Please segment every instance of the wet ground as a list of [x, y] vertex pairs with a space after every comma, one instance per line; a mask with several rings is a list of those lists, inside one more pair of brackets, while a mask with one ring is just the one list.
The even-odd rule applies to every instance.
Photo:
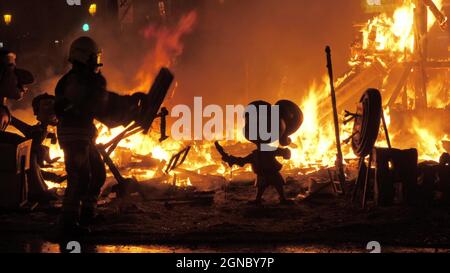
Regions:
[[[373, 249], [365, 245], [359, 245], [343, 244], [338, 246], [320, 245], [247, 245], [205, 245], [199, 246], [177, 245], [158, 245], [81, 245], [81, 253], [145, 253], [149, 254], [156, 253], [168, 254], [173, 253], [370, 253]], [[12, 245], [3, 243], [0, 249], [1, 253], [63, 253], [72, 250], [69, 246], [46, 241], [33, 240], [20, 243], [16, 242]], [[381, 253], [450, 253], [450, 248], [440, 247], [435, 248], [431, 247], [413, 247], [383, 246], [382, 244], [380, 249]]]
[[[367, 252], [366, 246], [369, 241], [378, 241], [386, 252], [446, 252], [450, 250], [450, 216], [448, 207], [424, 206], [418, 207], [396, 206], [385, 208], [370, 208], [366, 210], [350, 205], [346, 198], [327, 195], [318, 195], [308, 201], [298, 201], [292, 206], [278, 205], [275, 190], [269, 189], [265, 196], [265, 202], [263, 206], [250, 205], [246, 202], [254, 197], [255, 189], [250, 182], [235, 182], [225, 190], [216, 191], [213, 203], [144, 201], [138, 196], [134, 196], [125, 204], [116, 200], [107, 203], [100, 208], [100, 217], [97, 224], [92, 228], [92, 234], [82, 238], [85, 252], [142, 252], [147, 253], [198, 252]], [[0, 214], [0, 252], [59, 252], [56, 225], [60, 209], [52, 207], [38, 207], [33, 213], [19, 212]], [[286, 187], [288, 196], [296, 197], [300, 191], [297, 182], [291, 182]]]

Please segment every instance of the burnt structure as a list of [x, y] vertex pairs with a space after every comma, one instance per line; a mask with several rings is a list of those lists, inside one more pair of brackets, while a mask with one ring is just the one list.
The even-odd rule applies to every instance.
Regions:
[[[429, 91], [430, 79], [438, 77], [447, 83], [439, 91], [439, 98], [443, 101], [447, 101], [449, 96], [448, 81], [448, 76], [450, 72], [450, 57], [449, 50], [446, 46], [450, 38], [450, 32], [445, 14], [449, 14], [449, 1], [443, 1], [443, 10], [439, 10], [433, 2], [428, 0], [415, 0], [413, 34], [414, 32], [414, 47], [411, 53], [404, 52], [404, 56], [392, 57], [382, 51], [377, 52], [362, 48], [362, 41], [358, 40], [353, 43], [352, 48], [353, 55], [357, 56], [352, 67], [339, 81], [336, 87], [338, 108], [341, 112], [352, 107], [354, 94], [362, 94], [367, 88], [378, 88], [383, 94], [383, 108], [389, 108], [393, 117], [392, 130], [401, 131], [404, 124], [411, 124], [413, 116], [419, 120], [435, 120], [442, 133], [450, 133], [449, 127], [438, 120], [446, 120], [438, 117], [444, 117], [448, 115], [448, 107], [434, 107], [430, 104]], [[428, 10], [436, 18], [436, 26], [428, 30], [429, 15]], [[323, 106], [329, 110], [322, 113], [321, 120], [326, 119], [331, 113], [331, 109]], [[369, 35], [369, 39], [376, 39], [376, 28]], [[326, 106], [327, 101], [321, 103]], [[365, 59], [370, 56], [371, 60]]]

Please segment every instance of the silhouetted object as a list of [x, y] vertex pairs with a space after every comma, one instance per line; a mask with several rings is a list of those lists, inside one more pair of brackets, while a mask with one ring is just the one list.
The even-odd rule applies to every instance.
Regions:
[[29, 71], [22, 69], [16, 67], [16, 54], [12, 52], [5, 50], [0, 50], [0, 104], [4, 104], [4, 99], [11, 99], [18, 100], [22, 98], [26, 90], [25, 86], [34, 82], [34, 77]]
[[447, 204], [450, 204], [450, 154], [446, 153], [445, 153], [441, 155], [439, 162], [439, 168], [438, 173], [439, 181], [437, 187], [438, 187], [438, 191], [442, 193], [442, 197], [443, 201]]
[[16, 67], [16, 57], [15, 53], [2, 49], [0, 52], [0, 142], [11, 141], [15, 143], [20, 142], [11, 135], [2, 133], [9, 124], [11, 120], [11, 116], [10, 112], [5, 105], [6, 99], [20, 100], [23, 96], [26, 90], [25, 85], [33, 83], [34, 79], [31, 73], [25, 70]]
[[14, 117], [12, 117], [11, 125], [20, 131], [25, 137], [25, 139], [31, 139], [32, 143], [30, 163], [30, 169], [28, 173], [28, 184], [29, 188], [28, 197], [29, 200], [44, 203], [56, 199], [57, 197], [54, 192], [49, 190], [45, 182], [45, 178], [49, 178], [48, 180], [58, 183], [64, 178], [48, 172], [45, 172], [45, 177], [41, 169], [46, 164], [52, 164], [59, 160], [59, 158], [51, 159], [49, 147], [43, 145], [44, 139], [51, 139], [56, 145], [56, 135], [48, 132], [48, 126], [57, 126], [57, 120], [54, 111], [54, 107], [55, 97], [47, 94], [43, 94], [34, 98], [32, 104], [34, 114], [39, 122], [35, 125], [30, 125]]
[[168, 114], [167, 109], [161, 107], [164, 101], [168, 91], [174, 79], [173, 75], [168, 68], [161, 68], [152, 85], [149, 91], [149, 93], [144, 96], [142, 100], [141, 110], [135, 122], [144, 130], [143, 134], [147, 134], [153, 122], [158, 116], [164, 119]]
[[373, 159], [375, 163], [375, 177], [373, 193], [375, 204], [381, 206], [389, 206], [393, 204], [395, 199], [397, 199], [398, 203], [414, 203], [414, 192], [417, 191], [417, 175], [418, 153], [416, 149], [403, 150], [386, 148], [374, 148], [373, 153]]
[[13, 145], [12, 149], [16, 149], [16, 146], [25, 141], [25, 139], [19, 135], [7, 132], [4, 132], [12, 120], [11, 113], [5, 105], [6, 99], [20, 100], [23, 96], [26, 90], [25, 85], [30, 84], [34, 81], [34, 79], [30, 72], [16, 67], [16, 54], [12, 52], [2, 49], [0, 52], [0, 144]]
[[6, 106], [2, 105], [0, 105], [0, 132], [4, 131], [7, 128], [11, 121], [11, 115], [9, 110]]
[[191, 147], [192, 146], [188, 146], [188, 147], [182, 150], [176, 154], [172, 156], [172, 157], [167, 165], [165, 172], [168, 174], [180, 166], [184, 163], [190, 151]]
[[[362, 96], [357, 107], [356, 113], [351, 113], [346, 110], [346, 118], [349, 118], [344, 122], [347, 123], [354, 119], [354, 123], [352, 135], [346, 140], [344, 142], [352, 141], [353, 152], [359, 157], [358, 175], [353, 193], [352, 199], [354, 202], [357, 198], [357, 194], [361, 192], [361, 204], [364, 209], [366, 205], [366, 197], [370, 176], [370, 172], [373, 161], [373, 155], [372, 151], [378, 135], [380, 126], [382, 110], [381, 95], [379, 91], [375, 89], [368, 89]], [[365, 160], [368, 154], [369, 155], [368, 166], [366, 166]]]
[[418, 164], [418, 180], [413, 190], [414, 195], [412, 205], [425, 206], [433, 204], [446, 205], [450, 205], [450, 155], [447, 153], [443, 153], [438, 162], [432, 161], [425, 161]]
[[0, 156], [0, 209], [13, 210], [26, 206], [28, 203], [28, 189], [27, 176], [26, 174], [30, 167], [31, 140], [28, 140], [16, 145], [9, 143], [0, 143], [0, 149], [1, 151]]
[[157, 116], [161, 118], [160, 127], [161, 137], [159, 138], [159, 142], [162, 142], [169, 138], [169, 137], [167, 134], [167, 123], [166, 118], [169, 114], [169, 111], [166, 109], [168, 108], [163, 107], [161, 110], [160, 114]]
[[[336, 150], [337, 150], [336, 157], [336, 164], [337, 173], [340, 185], [341, 192], [344, 193], [345, 191], [345, 184], [346, 180], [344, 171], [343, 160], [343, 156], [341, 147], [340, 132], [337, 109], [336, 98], [334, 83], [334, 79], [332, 61], [331, 53], [331, 49], [328, 45], [325, 50], [327, 59], [327, 66], [329, 78], [331, 95], [332, 106], [333, 114], [333, 119], [335, 132]], [[333, 184], [334, 186], [334, 181], [331, 181]]]
[[[62, 231], [66, 234], [77, 233], [87, 231], [79, 223], [89, 225], [95, 216], [96, 207], [99, 194], [106, 178], [105, 162], [107, 163], [121, 187], [126, 188], [128, 180], [123, 179], [111, 159], [107, 150], [111, 145], [96, 145], [97, 130], [94, 124], [94, 118], [109, 127], [128, 126], [134, 129], [148, 130], [157, 115], [168, 88], [173, 79], [172, 74], [166, 69], [160, 73], [163, 77], [158, 77], [153, 87], [168, 86], [163, 92], [153, 92], [149, 94], [137, 93], [130, 96], [122, 96], [107, 90], [107, 83], [99, 69], [102, 65], [100, 61], [101, 52], [95, 41], [88, 37], [80, 37], [73, 42], [70, 49], [69, 60], [72, 64], [72, 69], [60, 79], [55, 89], [56, 99], [55, 109], [59, 121], [57, 130], [60, 145], [64, 151], [68, 184], [63, 203], [63, 214], [61, 220]], [[123, 137], [131, 132], [126, 130], [112, 142], [112, 146]], [[155, 105], [151, 98], [158, 101], [160, 105]], [[135, 125], [129, 125], [135, 120]], [[166, 79], [171, 80], [168, 84]]]
[[[368, 89], [361, 98], [357, 107], [356, 113], [351, 113], [346, 110], [346, 122], [354, 121], [353, 133], [347, 141], [352, 141], [352, 147], [355, 155], [360, 156], [358, 174], [353, 194], [353, 201], [357, 200], [359, 194], [362, 208], [366, 207], [369, 196], [373, 197], [374, 204], [380, 206], [388, 206], [393, 204], [396, 198], [398, 202], [412, 203], [414, 202], [417, 190], [417, 172], [418, 154], [416, 149], [400, 150], [391, 147], [386, 123], [384, 117], [382, 106], [382, 100], [380, 92], [375, 89]], [[388, 144], [388, 148], [374, 147], [378, 137], [381, 123], [382, 122], [386, 140]], [[372, 176], [372, 165], [375, 165], [375, 176]], [[366, 164], [365, 160], [368, 155], [368, 163]], [[370, 185], [374, 185], [372, 191]]]
[[6, 99], [20, 100], [26, 91], [25, 85], [33, 83], [34, 79], [31, 73], [25, 70], [16, 67], [16, 53], [1, 49], [0, 52], [0, 147], [0, 162], [0, 181], [2, 181], [0, 190], [3, 196], [1, 198], [1, 206], [12, 207], [22, 207], [27, 204], [28, 192], [27, 173], [30, 167], [30, 159], [31, 141], [26, 141], [26, 139], [18, 135], [4, 131], [12, 120], [11, 114], [5, 105]]
[[280, 119], [282, 122], [281, 126], [285, 128], [283, 133], [280, 137], [280, 145], [285, 146], [291, 145], [292, 140], [288, 137], [295, 133], [299, 129], [302, 124], [304, 120], [303, 113], [297, 105], [291, 101], [287, 100], [281, 100], [276, 103], [279, 107], [280, 115]]
[[382, 113], [382, 104], [381, 95], [379, 91], [375, 89], [369, 89], [364, 93], [359, 102], [356, 113], [353, 114], [346, 111], [346, 116], [351, 116], [354, 120], [353, 132], [351, 136], [352, 144], [352, 148], [355, 155], [359, 157], [365, 157], [370, 153], [378, 137]]
[[[246, 139], [257, 145], [257, 149], [245, 157], [237, 157], [227, 154], [219, 143], [215, 142], [216, 149], [222, 155], [222, 160], [230, 166], [237, 165], [241, 167], [247, 164], [251, 164], [252, 168], [257, 177], [256, 181], [257, 191], [256, 199], [250, 203], [261, 204], [263, 195], [268, 186], [273, 186], [277, 190], [280, 199], [280, 203], [285, 204], [289, 204], [292, 202], [286, 198], [283, 187], [285, 182], [280, 173], [283, 165], [277, 161], [276, 157], [282, 157], [285, 159], [291, 159], [291, 151], [287, 148], [277, 148], [272, 151], [261, 150], [261, 144], [270, 144], [272, 140], [264, 140], [259, 133], [262, 119], [261, 118], [260, 106], [266, 106], [268, 110], [266, 118], [267, 123], [265, 128], [270, 128], [271, 120], [270, 103], [263, 101], [257, 101], [250, 104], [257, 107], [257, 124], [251, 124], [252, 120], [250, 119], [248, 114], [246, 114], [246, 122], [244, 130]], [[279, 106], [280, 112], [279, 128], [280, 144], [286, 146], [291, 142], [288, 136], [296, 132], [300, 127], [303, 121], [303, 114], [297, 105], [289, 101], [283, 100], [276, 103]], [[252, 139], [250, 132], [252, 126], [258, 130], [257, 139]]]
[[106, 79], [102, 75], [99, 69], [102, 65], [100, 61], [101, 52], [95, 41], [88, 37], [80, 37], [73, 42], [70, 48], [69, 59], [73, 68], [59, 80], [55, 90], [56, 99], [55, 110], [59, 122], [57, 127], [59, 143], [64, 152], [66, 169], [68, 176], [68, 184], [63, 203], [63, 214], [61, 220], [62, 232], [71, 234], [85, 231], [79, 226], [80, 219], [87, 223], [94, 219], [98, 196], [106, 178], [106, 173], [104, 163], [95, 145], [97, 130], [94, 124], [95, 118], [109, 127], [125, 126], [133, 121], [140, 111], [139, 107], [143, 94], [135, 94], [131, 96], [121, 96], [113, 92], [108, 91]]
[[[114, 190], [121, 199], [127, 198], [130, 194], [137, 192], [145, 199], [147, 199], [137, 180], [133, 178], [124, 178], [110, 157], [111, 154], [119, 144], [121, 140], [128, 137], [141, 132], [147, 134], [153, 122], [157, 117], [161, 118], [161, 136], [160, 141], [163, 141], [167, 137], [165, 133], [165, 118], [168, 113], [167, 109], [161, 107], [174, 78], [173, 74], [166, 68], [162, 68], [153, 83], [148, 94], [139, 94], [140, 99], [139, 108], [134, 119], [136, 121], [126, 128], [112, 140], [105, 144], [97, 144], [96, 147], [102, 156], [104, 161], [108, 166], [118, 183]], [[158, 114], [159, 108], [162, 111]]]

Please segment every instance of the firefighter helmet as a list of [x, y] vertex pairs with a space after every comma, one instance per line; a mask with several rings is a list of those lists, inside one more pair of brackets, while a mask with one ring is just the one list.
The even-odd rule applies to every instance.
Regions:
[[100, 62], [101, 51], [98, 45], [92, 38], [85, 36], [78, 38], [72, 42], [70, 49], [69, 56], [69, 60], [72, 64], [76, 62], [87, 65], [89, 64], [93, 64], [97, 66], [103, 66]]

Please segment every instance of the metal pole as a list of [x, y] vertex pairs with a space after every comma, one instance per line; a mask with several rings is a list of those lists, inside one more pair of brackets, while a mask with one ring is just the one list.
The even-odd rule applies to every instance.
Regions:
[[381, 115], [383, 127], [385, 133], [385, 137], [387, 142], [388, 148], [390, 149], [392, 148], [389, 135], [387, 125], [385, 119], [384, 110], [382, 110], [382, 117]]
[[327, 60], [327, 65], [330, 82], [331, 96], [333, 112], [333, 116], [335, 132], [337, 153], [336, 164], [338, 172], [339, 181], [342, 189], [345, 194], [345, 175], [343, 167], [343, 157], [342, 153], [340, 135], [337, 107], [334, 83], [333, 71], [331, 53], [331, 49], [328, 45], [326, 48]]
[[372, 153], [374, 152], [371, 152], [369, 156], [368, 167], [367, 167], [365, 176], [363, 192], [362, 201], [362, 209], [364, 209], [366, 208], [367, 198], [367, 193], [368, 185], [370, 181], [370, 174], [373, 157], [372, 159]]

